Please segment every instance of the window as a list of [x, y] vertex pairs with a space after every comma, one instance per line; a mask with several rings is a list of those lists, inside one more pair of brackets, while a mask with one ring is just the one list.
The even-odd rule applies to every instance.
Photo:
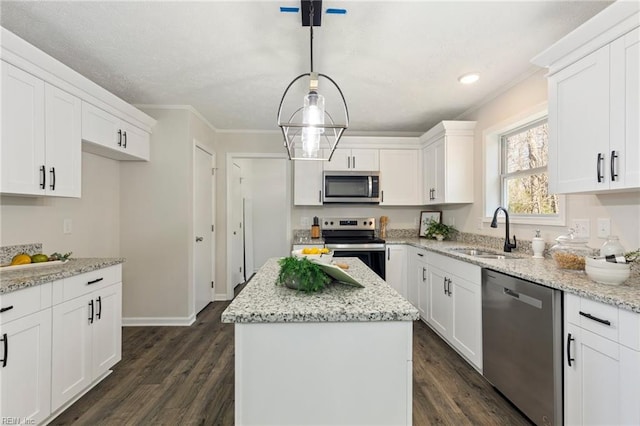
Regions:
[[548, 176], [547, 172], [548, 146], [547, 103], [544, 102], [533, 106], [484, 130], [483, 135], [484, 178], [483, 183], [484, 202], [482, 223], [490, 222], [496, 207], [502, 206], [508, 209], [512, 223], [535, 225], [545, 225], [564, 226], [566, 222], [564, 208], [564, 196], [548, 194]]
[[559, 210], [558, 201], [558, 196], [548, 193], [547, 155], [548, 151], [548, 126], [546, 117], [500, 135], [501, 166], [500, 171], [501, 193], [501, 205], [506, 206], [511, 215], [536, 216], [557, 215]]

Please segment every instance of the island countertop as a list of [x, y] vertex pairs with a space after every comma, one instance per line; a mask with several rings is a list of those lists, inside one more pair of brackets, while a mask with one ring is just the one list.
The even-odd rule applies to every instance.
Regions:
[[272, 258], [267, 261], [222, 314], [222, 323], [282, 323], [305, 322], [359, 322], [392, 321], [411, 321], [419, 319], [419, 313], [414, 307], [360, 260], [356, 258], [340, 258], [341, 263], [349, 264], [347, 272], [362, 284], [365, 288], [360, 288], [338, 283], [332, 283], [320, 292], [308, 294], [276, 284], [279, 271], [278, 258]]
[[57, 263], [50, 265], [35, 266], [30, 268], [18, 269], [13, 270], [9, 267], [0, 269], [0, 294], [8, 293], [13, 291], [62, 279], [122, 263], [126, 260], [122, 258], [78, 258], [62, 263]]

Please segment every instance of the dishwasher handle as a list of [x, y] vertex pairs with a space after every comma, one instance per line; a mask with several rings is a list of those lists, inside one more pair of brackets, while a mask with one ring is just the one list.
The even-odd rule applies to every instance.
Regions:
[[503, 291], [504, 294], [515, 298], [518, 299], [520, 298], [520, 294], [514, 291], [507, 288], [504, 288]]
[[537, 309], [542, 309], [542, 301], [536, 298], [527, 295], [523, 293], [519, 293], [506, 287], [503, 287], [502, 292], [503, 294], [533, 307]]

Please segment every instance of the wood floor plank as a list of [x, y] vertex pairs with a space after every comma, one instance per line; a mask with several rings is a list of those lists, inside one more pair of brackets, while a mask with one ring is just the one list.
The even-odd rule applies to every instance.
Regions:
[[[202, 311], [191, 327], [124, 327], [123, 332], [123, 357], [112, 374], [50, 423], [53, 425], [233, 425], [234, 413], [234, 325], [220, 323], [220, 315], [229, 302], [214, 302]], [[414, 324], [413, 425], [531, 425], [529, 421], [494, 389], [489, 383], [424, 323], [417, 320]]]

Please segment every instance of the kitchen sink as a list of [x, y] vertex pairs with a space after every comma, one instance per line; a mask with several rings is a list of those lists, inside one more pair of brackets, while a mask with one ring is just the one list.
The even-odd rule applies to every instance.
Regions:
[[475, 248], [454, 248], [449, 251], [480, 258], [491, 259], [519, 259], [520, 257], [511, 254], [499, 252], [491, 250]]

